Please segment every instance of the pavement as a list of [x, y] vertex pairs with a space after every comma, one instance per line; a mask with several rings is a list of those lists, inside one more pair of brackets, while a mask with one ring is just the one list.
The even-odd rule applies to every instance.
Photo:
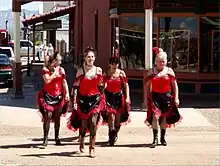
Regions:
[[[40, 87], [36, 77], [33, 82], [33, 77], [24, 77], [25, 82], [23, 90], [25, 98], [16, 100], [10, 99], [14, 92], [10, 89], [4, 88], [0, 89], [0, 165], [91, 165], [219, 165], [219, 126], [219, 114], [218, 97], [186, 96], [181, 97], [181, 104], [179, 111], [183, 118], [182, 122], [173, 128], [167, 130], [166, 139], [167, 137], [168, 147], [159, 146], [154, 149], [148, 148], [152, 140], [152, 131], [144, 123], [146, 115], [146, 110], [138, 107], [141, 102], [142, 94], [138, 93], [132, 93], [133, 109], [131, 113], [131, 123], [121, 128], [119, 135], [119, 139], [114, 147], [107, 146], [107, 126], [103, 126], [98, 129], [96, 145], [96, 158], [92, 159], [88, 157], [88, 137], [86, 140], [86, 152], [81, 154], [78, 150], [78, 144], [77, 140], [78, 132], [74, 133], [66, 128], [66, 124], [70, 113], [61, 119], [61, 124], [60, 135], [62, 146], [54, 146], [54, 130], [52, 124], [49, 135], [49, 146], [45, 149], [41, 149], [42, 139], [42, 125], [39, 113], [36, 108], [36, 90]], [[68, 80], [70, 84], [73, 80]]]
[[212, 123], [198, 111], [191, 108], [180, 108], [180, 112], [183, 117], [183, 121], [179, 125], [174, 128], [168, 129], [167, 136], [168, 147], [159, 146], [154, 149], [150, 149], [149, 146], [152, 140], [152, 135], [151, 131], [144, 123], [146, 112], [131, 112], [131, 123], [121, 128], [119, 139], [114, 147], [109, 147], [106, 142], [107, 138], [107, 127], [103, 126], [98, 129], [96, 148], [97, 155], [95, 159], [88, 158], [88, 139], [86, 139], [86, 152], [82, 154], [78, 150], [78, 146], [77, 137], [78, 133], [74, 133], [66, 128], [66, 123], [70, 113], [66, 117], [61, 119], [61, 131], [60, 136], [63, 146], [54, 146], [54, 130], [52, 125], [49, 136], [49, 146], [45, 149], [41, 149], [42, 137], [42, 125], [37, 110], [35, 109], [20, 107], [4, 106], [0, 106], [0, 132], [0, 162], [3, 165], [123, 165], [159, 165], [163, 164], [168, 165], [219, 165], [219, 127]]

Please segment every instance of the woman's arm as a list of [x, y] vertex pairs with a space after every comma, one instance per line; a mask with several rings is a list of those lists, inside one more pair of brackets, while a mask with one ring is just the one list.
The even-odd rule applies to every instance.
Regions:
[[149, 80], [145, 82], [145, 86], [146, 96], [147, 99], [150, 95], [151, 89], [151, 81]]
[[146, 94], [145, 99], [146, 99], [150, 96], [151, 88], [152, 84], [151, 86], [151, 77], [153, 73], [152, 74], [152, 70], [149, 70], [146, 75], [144, 87], [145, 92], [145, 96]]
[[175, 100], [179, 100], [179, 92], [178, 85], [176, 80], [174, 71], [170, 68], [169, 67], [168, 74], [171, 75], [171, 83], [175, 96]]
[[83, 73], [81, 68], [80, 68], [77, 70], [76, 77], [75, 81], [72, 87], [71, 94], [73, 101], [74, 104], [76, 104], [76, 99], [78, 91], [78, 88], [80, 83], [80, 79], [79, 78], [81, 74], [82, 76], [82, 72]]
[[130, 90], [129, 85], [127, 81], [127, 77], [124, 71], [123, 70], [119, 71], [121, 72], [121, 76], [125, 78], [124, 84], [126, 96], [126, 102], [129, 103], [131, 102], [130, 97]]
[[45, 83], [48, 84], [55, 78], [56, 78], [59, 72], [59, 70], [60, 69], [56, 68], [53, 74], [51, 75], [50, 75], [46, 72], [48, 72], [48, 70], [45, 66], [43, 69], [43, 73], [42, 76]]
[[67, 93], [65, 94], [69, 96], [69, 90], [66, 78], [65, 70], [61, 67], [60, 66], [61, 70], [61, 71], [63, 79], [63, 85], [64, 91]]

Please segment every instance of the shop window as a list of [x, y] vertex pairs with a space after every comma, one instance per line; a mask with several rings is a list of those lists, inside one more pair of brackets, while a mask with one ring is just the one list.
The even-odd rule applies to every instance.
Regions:
[[[143, 17], [120, 17], [119, 34], [120, 52], [121, 68], [128, 69], [136, 69], [141, 70], [145, 68], [145, 18], [143, 14]], [[156, 34], [156, 18], [154, 18], [153, 21], [153, 34]], [[156, 46], [156, 37], [157, 36], [153, 35], [154, 39], [153, 40], [153, 46]]]
[[200, 20], [200, 43], [201, 47], [200, 52], [201, 52], [200, 57], [200, 72], [219, 72], [220, 70], [219, 66], [220, 46], [220, 18], [218, 17], [201, 17]]
[[168, 57], [168, 66], [172, 67], [176, 72], [197, 72], [198, 60], [198, 47], [197, 42], [198, 44], [197, 25], [197, 18], [195, 17], [185, 17], [181, 18], [177, 17], [160, 17], [160, 35], [159, 39], [160, 47], [167, 53]]

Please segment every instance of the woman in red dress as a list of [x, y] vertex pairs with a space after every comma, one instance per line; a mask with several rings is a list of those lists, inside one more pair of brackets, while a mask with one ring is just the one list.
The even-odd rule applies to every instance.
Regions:
[[72, 92], [74, 109], [68, 123], [68, 128], [76, 130], [79, 129], [80, 139], [79, 137], [80, 147], [79, 146], [80, 152], [84, 152], [84, 140], [86, 132], [90, 132], [90, 138], [89, 151], [90, 157], [95, 157], [95, 149], [96, 133], [97, 127], [100, 117], [99, 113], [104, 107], [104, 102], [102, 91], [103, 82], [102, 73], [102, 68], [94, 66], [95, 56], [95, 50], [89, 46], [85, 51], [84, 56], [85, 60], [83, 66], [77, 70], [76, 79], [73, 88]]
[[106, 112], [102, 113], [102, 115], [104, 122], [108, 123], [109, 129], [109, 141], [108, 141], [110, 146], [113, 146], [117, 139], [121, 124], [129, 122], [130, 99], [129, 88], [126, 75], [124, 71], [118, 68], [119, 64], [119, 57], [115, 56], [116, 57], [110, 57], [109, 62], [109, 69], [107, 75], [104, 76], [105, 90], [104, 89], [106, 100]]
[[59, 133], [60, 125], [60, 115], [66, 113], [69, 107], [69, 92], [67, 83], [66, 79], [66, 75], [64, 69], [60, 66], [61, 60], [61, 56], [60, 56], [57, 51], [54, 55], [47, 58], [45, 58], [45, 64], [42, 70], [42, 75], [44, 82], [44, 89], [38, 92], [38, 105], [40, 113], [42, 114], [43, 128], [44, 133], [43, 146], [47, 146], [48, 142], [48, 136], [50, 125], [51, 119], [53, 123], [54, 121], [55, 135], [55, 141], [56, 145], [60, 145]]
[[158, 124], [160, 125], [161, 133], [160, 143], [165, 146], [167, 145], [165, 138], [166, 128], [171, 126], [181, 120], [181, 117], [178, 111], [179, 100], [179, 96], [178, 87], [176, 79], [174, 72], [170, 67], [166, 67], [167, 63], [167, 55], [162, 49], [158, 48], [153, 49], [155, 56], [155, 67], [148, 71], [146, 81], [145, 87], [147, 92], [147, 117], [145, 123], [149, 126], [153, 128], [153, 142], [150, 148], [154, 148], [158, 143]]

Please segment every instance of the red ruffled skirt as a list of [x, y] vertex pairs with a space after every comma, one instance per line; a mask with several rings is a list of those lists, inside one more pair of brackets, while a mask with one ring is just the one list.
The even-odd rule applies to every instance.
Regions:
[[105, 91], [106, 97], [106, 109], [102, 111], [101, 116], [102, 114], [103, 121], [102, 125], [104, 125], [108, 124], [108, 114], [120, 114], [121, 119], [120, 120], [120, 125], [126, 125], [131, 121], [130, 118], [130, 112], [131, 106], [130, 108], [130, 103], [126, 103], [125, 100], [125, 96], [122, 92], [114, 93], [109, 92]]
[[[42, 122], [44, 122], [44, 120], [43, 116], [45, 111], [47, 111], [54, 112], [55, 110], [62, 109], [61, 112], [62, 115], [65, 116], [69, 108], [70, 104], [70, 102], [65, 100], [63, 96], [65, 96], [65, 94], [60, 96], [62, 96], [61, 102], [60, 100], [57, 104], [53, 105], [49, 104], [46, 99], [45, 95], [46, 93], [45, 91], [41, 90], [42, 91], [38, 91], [37, 96], [37, 101], [38, 109], [42, 116]], [[52, 119], [51, 122], [54, 122], [53, 117], [52, 115]]]
[[154, 115], [159, 121], [160, 124], [160, 118], [161, 116], [165, 116], [166, 118], [166, 123], [167, 123], [166, 127], [169, 128], [181, 122], [182, 118], [182, 117], [179, 113], [177, 106], [174, 103], [174, 95], [169, 92], [167, 93], [160, 93], [152, 92], [150, 96], [148, 97], [147, 108], [147, 116], [145, 122], [151, 129], [152, 125], [153, 117]]
[[[101, 124], [101, 120], [100, 111], [104, 109], [105, 109], [105, 96], [104, 94], [100, 94], [100, 97], [99, 102], [95, 103], [94, 107], [90, 108], [88, 108], [87, 112], [82, 112], [84, 111], [79, 108], [82, 107], [79, 103], [79, 96], [77, 96], [77, 109], [72, 109], [72, 113], [68, 120], [67, 125], [67, 127], [69, 130], [76, 131], [81, 127], [81, 120], [84, 119], [89, 119], [92, 115], [93, 114], [98, 113], [99, 115], [97, 122], [97, 126], [98, 128]], [[88, 103], [85, 101], [84, 101], [86, 106]], [[87, 132], [89, 132], [89, 129], [87, 129]], [[92, 101], [93, 103], [96, 101]], [[94, 100], [96, 100], [95, 97]]]

